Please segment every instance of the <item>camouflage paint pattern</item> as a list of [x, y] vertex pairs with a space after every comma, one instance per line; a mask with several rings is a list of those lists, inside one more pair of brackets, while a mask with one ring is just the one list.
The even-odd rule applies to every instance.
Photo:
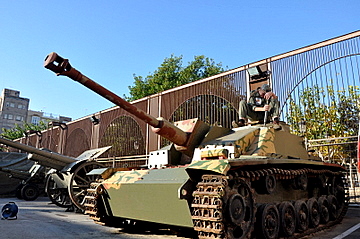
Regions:
[[276, 153], [275, 150], [274, 141], [275, 137], [275, 133], [273, 128], [263, 127], [261, 127], [259, 131], [254, 131], [254, 133], [257, 132], [252, 143], [246, 150], [245, 155], [264, 156], [274, 153]]
[[222, 149], [215, 149], [205, 150], [201, 151], [201, 159], [213, 158], [224, 159], [228, 158], [228, 150], [226, 149], [220, 148]]
[[199, 160], [201, 161], [197, 161], [191, 164], [186, 168], [191, 169], [195, 169], [212, 171], [218, 173], [225, 175], [226, 175], [230, 168], [230, 165], [228, 160]]
[[133, 171], [119, 171], [114, 174], [109, 178], [102, 183], [105, 189], [111, 189], [109, 188], [119, 189], [121, 185], [122, 184], [127, 183], [127, 184], [142, 180], [142, 177], [147, 174], [148, 174], [149, 170], [137, 170]]
[[180, 190], [184, 184], [188, 181], [189, 177], [184, 167], [178, 167], [174, 168], [145, 170], [127, 171], [128, 172], [121, 171], [117, 172], [111, 177], [102, 183], [106, 190], [108, 197], [106, 197], [110, 207], [112, 215], [116, 217], [147, 221], [171, 225], [186, 227], [193, 227], [191, 215], [187, 200], [179, 199]]
[[246, 134], [246, 135], [235, 142], [236, 148], [235, 153], [235, 157], [237, 158], [241, 155], [246, 154], [246, 153], [252, 145], [252, 144], [255, 139], [259, 134], [259, 129], [258, 129]]

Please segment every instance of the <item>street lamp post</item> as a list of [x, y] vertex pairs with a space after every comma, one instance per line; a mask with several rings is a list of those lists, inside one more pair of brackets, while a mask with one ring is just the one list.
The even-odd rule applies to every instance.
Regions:
[[300, 131], [302, 137], [304, 137], [305, 148], [308, 149], [308, 144], [306, 134], [306, 128], [307, 130], [306, 124], [306, 122], [303, 117], [299, 123], [298, 122], [299, 127], [299, 131]]

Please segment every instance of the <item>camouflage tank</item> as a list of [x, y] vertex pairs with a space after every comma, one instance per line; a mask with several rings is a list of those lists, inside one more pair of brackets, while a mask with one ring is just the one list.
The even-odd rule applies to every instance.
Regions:
[[347, 188], [344, 176], [345, 169], [337, 164], [325, 163], [308, 154], [301, 137], [290, 134], [289, 127], [282, 123], [282, 130], [277, 131], [269, 125], [255, 125], [231, 129], [215, 126], [211, 127], [198, 119], [189, 119], [172, 124], [161, 118], [152, 117], [91, 80], [72, 67], [68, 61], [52, 52], [45, 60], [44, 66], [60, 75], [65, 75], [91, 89], [151, 125], [154, 131], [172, 142], [169, 146], [150, 153], [147, 169], [106, 168], [93, 170], [88, 174], [101, 175], [102, 180], [92, 183], [84, 202], [85, 210], [95, 222], [106, 225], [124, 227], [130, 224], [140, 224], [149, 223], [170, 228], [185, 229], [196, 232], [195, 238], [261, 238], [300, 237], [332, 226], [341, 221], [347, 210], [348, 201]]

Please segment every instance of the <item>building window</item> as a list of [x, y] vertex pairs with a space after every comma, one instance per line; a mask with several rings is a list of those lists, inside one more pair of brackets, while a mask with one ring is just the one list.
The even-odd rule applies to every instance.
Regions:
[[40, 119], [40, 117], [38, 116], [32, 116], [31, 119], [31, 123], [35, 125], [39, 125]]
[[24, 117], [20, 116], [16, 116], [16, 120], [19, 121], [23, 121], [24, 119]]
[[23, 109], [25, 107], [21, 104], [20, 105], [19, 103], [17, 108], [19, 109]]
[[9, 114], [8, 113], [8, 118], [9, 120], [13, 120], [13, 115]]
[[16, 108], [15, 107], [15, 103], [10, 103], [10, 107]]
[[8, 114], [4, 114], [4, 117], [2, 118], [7, 119], [8, 118]]

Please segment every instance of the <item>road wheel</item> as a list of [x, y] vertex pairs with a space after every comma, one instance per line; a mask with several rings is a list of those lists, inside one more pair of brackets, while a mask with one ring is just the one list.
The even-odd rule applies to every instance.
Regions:
[[73, 205], [70, 199], [67, 188], [60, 188], [56, 183], [51, 174], [47, 177], [45, 189], [46, 187], [46, 192], [51, 202], [60, 207], [65, 208], [69, 208]]
[[307, 205], [309, 212], [309, 226], [313, 228], [315, 228], [319, 225], [320, 221], [320, 219], [319, 206], [317, 201], [315, 198], [311, 198], [307, 201]]
[[296, 219], [297, 230], [300, 232], [303, 232], [307, 230], [308, 229], [309, 221], [309, 211], [307, 205], [304, 201], [300, 200], [296, 201], [295, 203]]
[[40, 191], [39, 193], [39, 188], [34, 184], [27, 184], [23, 186], [21, 190], [21, 195], [24, 200], [28, 201], [32, 201], [38, 198]]
[[289, 202], [287, 201], [285, 201], [281, 203], [279, 207], [280, 219], [280, 223], [281, 227], [280, 228], [282, 233], [285, 237], [289, 237], [293, 235], [295, 231], [296, 227], [296, 215], [294, 206]]
[[320, 222], [324, 224], [326, 224], [329, 220], [330, 217], [328, 208], [329, 206], [329, 204], [325, 195], [322, 195], [318, 200], [320, 216]]
[[256, 223], [259, 230], [256, 230], [256, 234], [261, 238], [271, 239], [275, 239], [278, 238], [279, 229], [280, 225], [280, 219], [279, 212], [277, 208], [274, 204], [263, 204], [258, 208], [257, 215], [257, 219]]

